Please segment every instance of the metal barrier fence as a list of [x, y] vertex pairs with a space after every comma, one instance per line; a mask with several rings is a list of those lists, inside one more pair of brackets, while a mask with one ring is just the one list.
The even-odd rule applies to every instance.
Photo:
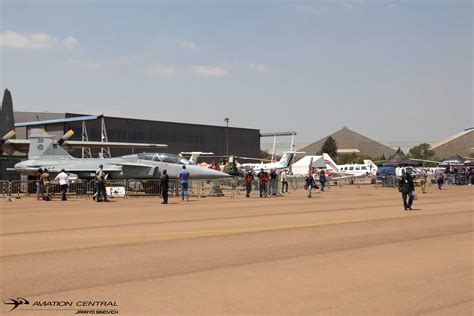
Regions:
[[[227, 178], [229, 179], [207, 180], [189, 180], [188, 185], [188, 193], [190, 197], [198, 198], [227, 196], [233, 198], [239, 195], [245, 195], [247, 191], [247, 185], [245, 179]], [[53, 199], [59, 197], [61, 193], [60, 185], [56, 181], [52, 181], [48, 184], [44, 185], [35, 180], [16, 180], [14, 181], [0, 181], [0, 193], [3, 197], [10, 196], [17, 198], [29, 196], [36, 196], [40, 198], [47, 196]], [[120, 179], [114, 180], [106, 181], [106, 187], [115, 188], [123, 188], [124, 193], [124, 197], [155, 196], [161, 196], [161, 187], [159, 179]], [[95, 180], [86, 181], [81, 180], [73, 182], [70, 182], [66, 190], [67, 197], [82, 197], [91, 198], [95, 197], [98, 188]], [[264, 196], [276, 196], [281, 195], [281, 182], [274, 180], [270, 180], [264, 183], [260, 184], [258, 180], [254, 180], [249, 187], [252, 194], [258, 193]], [[168, 188], [169, 196], [181, 197], [183, 194], [183, 188], [180, 184], [178, 179], [170, 179]]]
[[[261, 184], [257, 178], [249, 184], [243, 179], [232, 178], [213, 180], [189, 180], [188, 189], [189, 196], [194, 198], [217, 197], [224, 196], [233, 198], [236, 196], [243, 196], [247, 194], [247, 190], [250, 190], [250, 194], [264, 197], [275, 196], [280, 196], [284, 193], [299, 190], [304, 188], [306, 183], [305, 177], [299, 176], [287, 176], [287, 187], [282, 184], [279, 180], [270, 180]], [[55, 181], [50, 182], [49, 186], [39, 186], [36, 180], [21, 181], [17, 180], [11, 182], [0, 180], [0, 196], [19, 198], [25, 196], [44, 196], [48, 190], [52, 198], [58, 198], [61, 193], [60, 185]], [[155, 196], [161, 196], [161, 187], [159, 179], [120, 179], [106, 181], [106, 186], [113, 188], [115, 187], [120, 188], [123, 193], [124, 197]], [[66, 193], [68, 197], [80, 197], [93, 198], [97, 190], [97, 184], [95, 180], [85, 181], [84, 179], [69, 183]], [[385, 176], [376, 178], [375, 187], [397, 187], [398, 183], [396, 176]], [[170, 179], [168, 190], [170, 197], [180, 197], [183, 193], [183, 189], [178, 179]], [[332, 186], [337, 185], [341, 186], [345, 184], [361, 184], [364, 182], [358, 182], [354, 183], [351, 179], [340, 179], [336, 181], [329, 178], [324, 189], [329, 190]], [[315, 184], [320, 185], [318, 181]]]
[[3, 197], [11, 196], [11, 193], [10, 182], [5, 180], [0, 180], [0, 193], [2, 196]]

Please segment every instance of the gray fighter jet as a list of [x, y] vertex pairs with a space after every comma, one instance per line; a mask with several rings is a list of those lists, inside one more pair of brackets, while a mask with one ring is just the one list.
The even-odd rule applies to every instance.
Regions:
[[61, 145], [54, 141], [52, 136], [43, 130], [39, 129], [32, 129], [29, 139], [29, 143], [28, 160], [16, 164], [13, 169], [19, 173], [34, 176], [38, 168], [47, 168], [50, 174], [54, 174], [59, 173], [61, 169], [65, 169], [65, 171], [80, 178], [93, 178], [99, 165], [103, 165], [103, 170], [109, 175], [108, 179], [112, 179], [131, 178], [136, 179], [159, 178], [162, 170], [166, 169], [170, 178], [177, 177], [182, 170], [182, 166], [185, 165], [190, 174], [190, 179], [211, 179], [229, 177], [226, 173], [190, 164], [187, 159], [172, 154], [146, 153], [130, 155], [112, 158], [92, 158], [82, 159], [73, 157], [62, 148]]

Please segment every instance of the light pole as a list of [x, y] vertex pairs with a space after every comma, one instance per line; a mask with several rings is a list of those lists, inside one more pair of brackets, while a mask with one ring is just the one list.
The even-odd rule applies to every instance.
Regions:
[[229, 150], [228, 148], [229, 142], [228, 138], [229, 134], [229, 128], [228, 130], [230, 118], [226, 117], [227, 118], [224, 118], [225, 123], [226, 121], [226, 155], [229, 155]]

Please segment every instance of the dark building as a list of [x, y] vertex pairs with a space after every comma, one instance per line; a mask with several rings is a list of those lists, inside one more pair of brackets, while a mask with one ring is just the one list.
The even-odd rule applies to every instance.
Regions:
[[[260, 130], [252, 129], [231, 127], [219, 126], [179, 123], [138, 119], [102, 116], [96, 116], [84, 122], [86, 127], [89, 141], [101, 141], [101, 125], [103, 117], [108, 141], [115, 142], [156, 143], [167, 144], [168, 148], [159, 150], [164, 152], [177, 153], [184, 151], [199, 151], [212, 152], [216, 155], [226, 155], [227, 141], [230, 154], [255, 157], [260, 154]], [[75, 133], [70, 140], [81, 140], [82, 135], [83, 121], [70, 121], [66, 119], [80, 116], [84, 114], [64, 113], [55, 113], [15, 112], [15, 123], [33, 122], [27, 126], [17, 127], [17, 138], [27, 138], [30, 128], [43, 128], [49, 133], [59, 138], [71, 128]], [[112, 156], [122, 155], [132, 153], [132, 149], [111, 149]], [[60, 120], [51, 124], [41, 124], [41, 120], [53, 120]], [[71, 152], [76, 157], [81, 156], [81, 151]], [[140, 149], [135, 149], [135, 152], [144, 151]]]

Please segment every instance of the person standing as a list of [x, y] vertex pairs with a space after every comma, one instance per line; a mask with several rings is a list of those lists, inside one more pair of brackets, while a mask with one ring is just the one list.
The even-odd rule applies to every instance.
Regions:
[[266, 187], [268, 179], [268, 174], [264, 171], [263, 167], [260, 172], [259, 172], [257, 176], [259, 181], [259, 186], [260, 198], [267, 197], [267, 187]]
[[43, 185], [44, 191], [43, 200], [45, 201], [49, 201], [51, 200], [50, 191], [50, 177], [48, 171], [49, 170], [45, 168], [41, 176], [41, 181]]
[[189, 178], [189, 173], [186, 169], [186, 166], [184, 165], [183, 164], [182, 169], [183, 169], [178, 176], [179, 179], [182, 192], [182, 202], [186, 196], [186, 201], [189, 202], [188, 184]]
[[253, 172], [251, 169], [249, 169], [245, 177], [246, 196], [248, 199], [250, 196], [250, 195], [252, 188], [252, 184], [254, 179]]
[[421, 189], [423, 194], [426, 193], [426, 187], [428, 175], [428, 173], [426, 169], [422, 169], [422, 171], [420, 173]]
[[436, 172], [436, 180], [438, 187], [439, 190], [442, 190], [442, 187], [444, 183], [444, 176], [443, 171], [438, 169]]
[[37, 189], [36, 193], [37, 197], [37, 201], [39, 201], [43, 200], [44, 188], [42, 180], [43, 169], [41, 168], [40, 167], [37, 171], [36, 176], [36, 183]]
[[324, 189], [327, 181], [325, 173], [324, 169], [323, 171], [322, 169], [319, 176], [319, 180], [321, 187], [321, 191], [324, 192]]
[[269, 176], [270, 178], [270, 196], [276, 197], [277, 195], [277, 186], [278, 176], [275, 169], [272, 169]]
[[62, 169], [61, 171], [55, 178], [56, 181], [59, 181], [60, 186], [61, 190], [62, 197], [62, 201], [66, 201], [67, 199], [66, 194], [68, 186], [69, 177], [67, 173], [66, 174], [65, 169]]
[[104, 165], [100, 164], [98, 169], [97, 169], [95, 174], [96, 182], [96, 201], [98, 202], [107, 201], [106, 184], [106, 175], [104, 171], [103, 170], [103, 166]]
[[407, 173], [404, 168], [402, 171], [402, 175], [399, 181], [399, 190], [402, 194], [403, 204], [405, 211], [410, 210], [412, 210], [412, 205], [414, 197], [414, 192], [415, 190], [413, 180], [410, 173]]
[[312, 190], [314, 186], [315, 182], [313, 175], [312, 175], [310, 171], [306, 177], [306, 184], [305, 186], [308, 192], [308, 198], [311, 198], [312, 196]]
[[282, 188], [281, 192], [284, 193], [288, 193], [288, 186], [287, 175], [287, 171], [286, 169], [282, 171], [280, 175], [280, 180]]
[[169, 181], [169, 177], [167, 173], [167, 170], [163, 170], [162, 175], [160, 179], [160, 187], [163, 200], [161, 204], [168, 204], [168, 197]]

